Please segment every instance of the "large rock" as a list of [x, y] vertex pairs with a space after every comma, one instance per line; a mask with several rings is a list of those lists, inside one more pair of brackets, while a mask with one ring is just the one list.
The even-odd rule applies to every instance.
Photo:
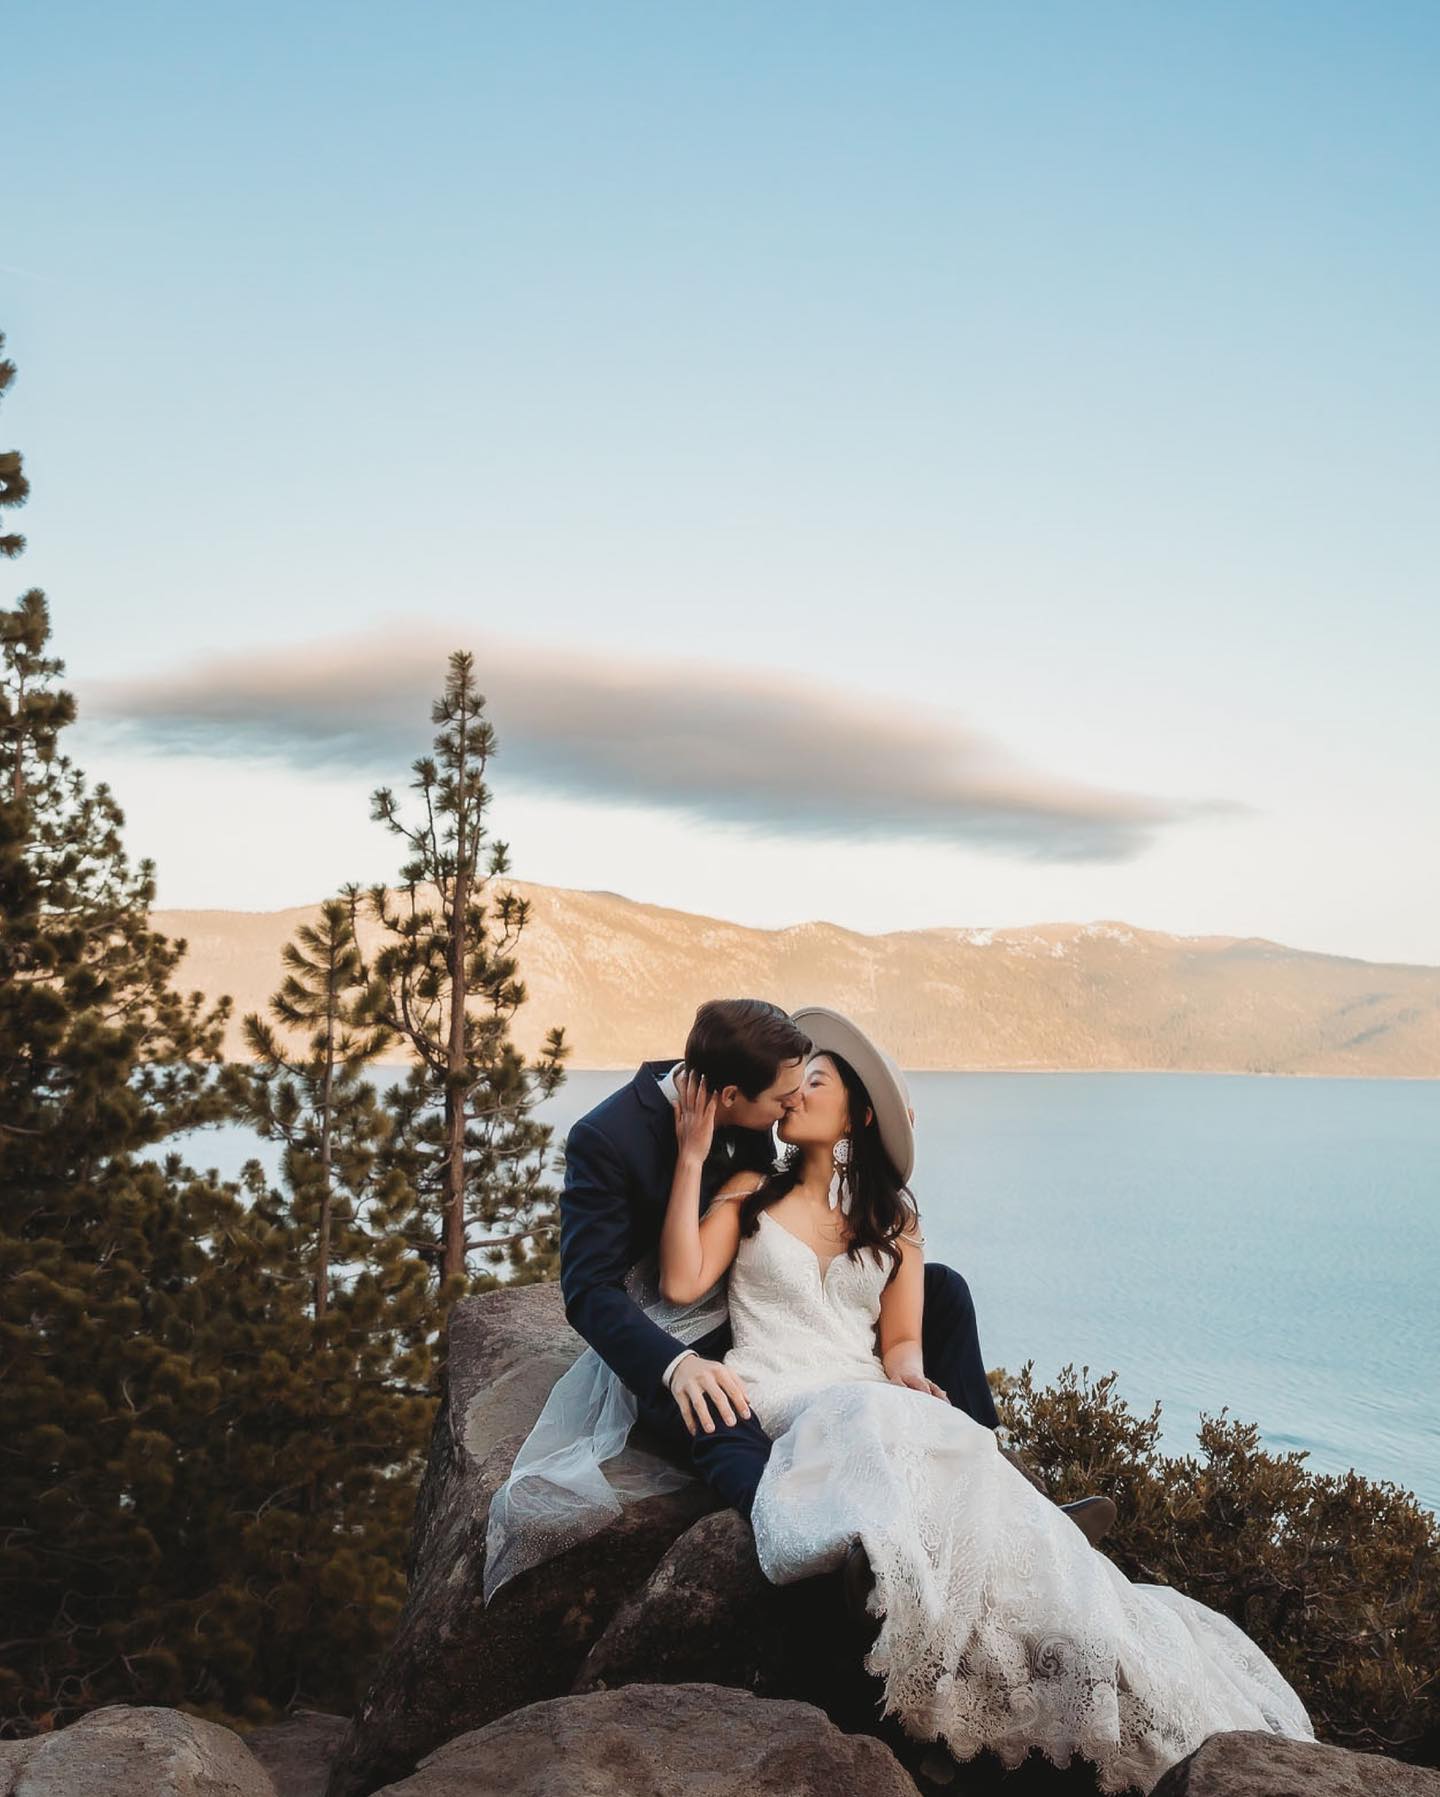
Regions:
[[226, 1728], [166, 1707], [114, 1705], [92, 1710], [62, 1730], [0, 1745], [0, 1797], [277, 1797], [269, 1775], [236, 1733]]
[[915, 1797], [916, 1787], [883, 1745], [865, 1736], [845, 1736], [814, 1708], [798, 1702], [771, 1701], [710, 1683], [637, 1687], [533, 1704], [453, 1741], [427, 1756], [413, 1775], [385, 1789], [384, 1797], [633, 1797], [810, 1797], [831, 1792], [850, 1797]]
[[762, 1575], [749, 1524], [732, 1508], [702, 1518], [670, 1547], [643, 1586], [618, 1610], [584, 1661], [572, 1689], [583, 1692], [634, 1684], [703, 1683], [741, 1687], [762, 1696], [794, 1699], [817, 1706], [846, 1731], [876, 1732], [880, 1685], [862, 1670], [869, 1633], [845, 1609], [840, 1578], [826, 1576], [778, 1588]]
[[[583, 1345], [565, 1323], [558, 1287], [503, 1289], [465, 1301], [452, 1312], [445, 1397], [436, 1425], [412, 1535], [409, 1595], [395, 1634], [334, 1762], [326, 1797], [362, 1797], [407, 1774], [433, 1749], [527, 1704], [561, 1695], [636, 1685], [706, 1683], [813, 1704], [847, 1732], [871, 1735], [894, 1749], [925, 1790], [952, 1789], [955, 1768], [943, 1750], [908, 1740], [893, 1721], [880, 1717], [881, 1687], [862, 1668], [867, 1635], [845, 1612], [839, 1577], [827, 1576], [776, 1589], [761, 1574], [749, 1525], [697, 1481], [683, 1491], [632, 1506], [604, 1533], [513, 1581], [486, 1611], [481, 1600], [487, 1508], [553, 1383]], [[1093, 1790], [1088, 1772], [1059, 1774], [1046, 1766], [1033, 1788], [1049, 1797]], [[1005, 1786], [1007, 1797], [1029, 1797], [1029, 1776], [1016, 1775]], [[967, 1778], [983, 1773], [984, 1762], [965, 1768]]]
[[347, 1718], [330, 1713], [299, 1708], [276, 1723], [264, 1725], [248, 1731], [242, 1739], [269, 1774], [279, 1797], [323, 1797], [333, 1760], [350, 1727]]
[[[923, 1792], [944, 1791], [962, 1797], [1077, 1797], [1096, 1791], [1094, 1769], [1078, 1759], [1062, 1771], [1035, 1754], [1013, 1773], [985, 1754], [959, 1767], [942, 1748], [912, 1741], [879, 1712], [883, 1689], [860, 1665], [866, 1643], [842, 1605], [838, 1579], [816, 1579], [777, 1589], [763, 1578], [748, 1525], [731, 1509], [703, 1518], [673, 1544], [641, 1590], [618, 1611], [579, 1671], [577, 1693], [634, 1684], [703, 1681], [746, 1688], [762, 1696], [795, 1698], [817, 1707], [847, 1733], [869, 1733], [885, 1743]], [[1291, 1742], [1263, 1733], [1219, 1733], [1164, 1777], [1152, 1797], [1440, 1797], [1440, 1773], [1345, 1749]]]
[[620, 1520], [597, 1536], [512, 1581], [484, 1608], [482, 1582], [488, 1507], [554, 1382], [585, 1346], [565, 1322], [559, 1287], [542, 1285], [488, 1292], [460, 1302], [449, 1315], [445, 1387], [413, 1524], [407, 1604], [333, 1766], [327, 1797], [360, 1797], [409, 1772], [425, 1753], [520, 1706], [567, 1693], [587, 1652], [625, 1599], [641, 1588], [670, 1543], [720, 1502], [698, 1479], [680, 1491], [627, 1506]]
[[848, 1614], [839, 1577], [824, 1576], [777, 1588], [761, 1573], [749, 1525], [732, 1509], [702, 1518], [672, 1545], [641, 1590], [617, 1612], [581, 1667], [574, 1689], [578, 1693], [635, 1685], [697, 1684], [739, 1687], [765, 1698], [796, 1700], [821, 1711], [849, 1736], [869, 1735], [885, 1745], [921, 1792], [1012, 1797], [1090, 1797], [1096, 1788], [1093, 1769], [1078, 1760], [1063, 1772], [1038, 1756], [1011, 1774], [988, 1754], [959, 1767], [943, 1747], [907, 1737], [895, 1719], [882, 1716], [883, 1685], [864, 1670], [863, 1659], [874, 1630]]
[[1440, 1773], [1377, 1756], [1326, 1745], [1293, 1742], [1261, 1732], [1237, 1731], [1213, 1735], [1194, 1753], [1167, 1772], [1154, 1789], [1151, 1797], [1440, 1797]]

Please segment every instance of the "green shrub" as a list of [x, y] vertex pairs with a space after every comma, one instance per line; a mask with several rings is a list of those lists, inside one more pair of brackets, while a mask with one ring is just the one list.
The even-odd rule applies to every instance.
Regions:
[[1128, 1578], [1172, 1586], [1228, 1615], [1261, 1645], [1299, 1692], [1322, 1739], [1433, 1765], [1440, 1756], [1440, 1521], [1410, 1492], [1351, 1473], [1332, 1477], [1307, 1470], [1305, 1453], [1271, 1454], [1260, 1447], [1257, 1427], [1221, 1416], [1202, 1418], [1197, 1453], [1172, 1457], [1159, 1451], [1160, 1405], [1138, 1416], [1115, 1394], [1116, 1374], [1094, 1379], [1067, 1366], [1051, 1387], [1036, 1387], [1029, 1362], [1018, 1375], [991, 1374], [1006, 1436], [1062, 1503], [1098, 1490], [1115, 1499], [1120, 1516], [1105, 1549]]

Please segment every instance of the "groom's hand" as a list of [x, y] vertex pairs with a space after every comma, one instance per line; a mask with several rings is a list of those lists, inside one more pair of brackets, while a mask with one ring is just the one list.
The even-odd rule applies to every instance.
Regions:
[[749, 1418], [751, 1411], [743, 1383], [735, 1373], [723, 1364], [692, 1354], [680, 1363], [671, 1379], [671, 1390], [690, 1436], [696, 1436], [699, 1427], [712, 1434], [716, 1427], [710, 1409], [712, 1405], [726, 1423], [733, 1426], [739, 1416]]

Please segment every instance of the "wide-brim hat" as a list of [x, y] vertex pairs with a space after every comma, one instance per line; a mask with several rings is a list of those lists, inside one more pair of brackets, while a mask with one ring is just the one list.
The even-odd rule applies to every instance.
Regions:
[[914, 1165], [914, 1133], [911, 1101], [903, 1075], [893, 1058], [865, 1035], [854, 1022], [832, 1009], [819, 1005], [802, 1007], [792, 1014], [792, 1022], [810, 1038], [815, 1052], [839, 1054], [853, 1069], [869, 1095], [880, 1139], [903, 1184], [911, 1178]]

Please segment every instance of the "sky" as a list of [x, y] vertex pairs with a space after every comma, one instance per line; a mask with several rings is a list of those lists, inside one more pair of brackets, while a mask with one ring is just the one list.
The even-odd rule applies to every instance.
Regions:
[[1370, 960], [1440, 963], [1440, 332], [1440, 8], [1381, 0], [1188, 6], [823, 0], [241, 5], [16, 3], [7, 9], [0, 104], [13, 159], [0, 231], [0, 326], [20, 373], [0, 414], [0, 446], [21, 448], [33, 489], [7, 594], [43, 587], [80, 714], [68, 750], [121, 799], [131, 856], [154, 859], [159, 905], [269, 910], [398, 873], [401, 844], [369, 815], [374, 788], [406, 789], [452, 649], [470, 649], [497, 733], [492, 824], [519, 875], [773, 927], [819, 917], [864, 931], [1108, 919], [1185, 934], [1253, 935]]

